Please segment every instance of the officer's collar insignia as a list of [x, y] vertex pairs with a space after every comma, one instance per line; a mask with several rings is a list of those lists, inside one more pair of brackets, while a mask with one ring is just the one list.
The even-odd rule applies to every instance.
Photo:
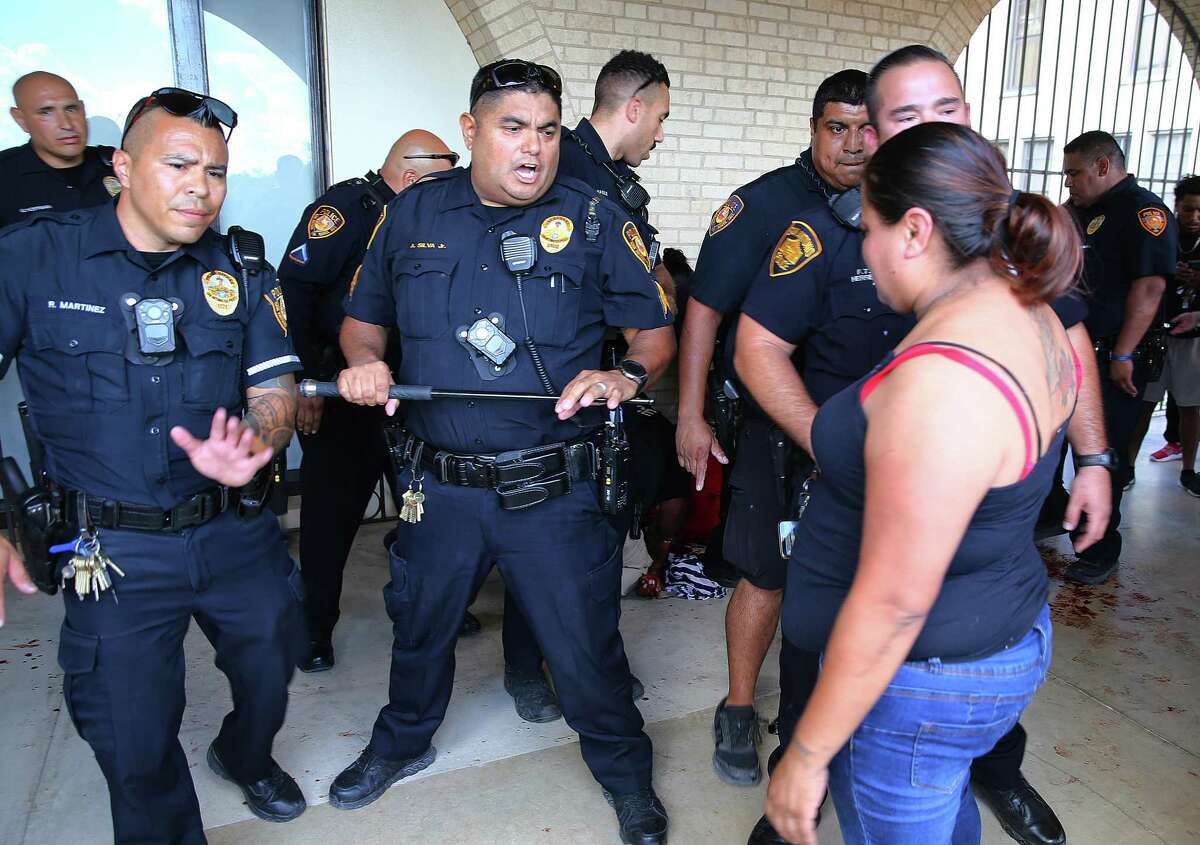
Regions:
[[239, 290], [237, 281], [228, 273], [218, 270], [213, 270], [204, 274], [201, 279], [206, 302], [215, 313], [224, 317], [232, 315], [236, 309], [239, 299]]
[[627, 221], [622, 228], [622, 235], [625, 243], [634, 255], [638, 259], [648, 272], [652, 270], [651, 262], [647, 248], [633, 221]]
[[121, 191], [121, 185], [119, 179], [114, 176], [106, 176], [102, 178], [102, 185], [112, 197], [116, 197]]
[[274, 316], [283, 333], [285, 338], [288, 333], [286, 308], [281, 286], [276, 285], [269, 292], [264, 294], [263, 297], [270, 306]]
[[1094, 234], [1098, 231], [1105, 221], [1105, 215], [1101, 214], [1093, 218], [1087, 225], [1086, 232], [1089, 236]]
[[329, 205], [319, 205], [310, 216], [307, 226], [307, 234], [310, 239], [318, 239], [331, 236], [341, 229], [345, 223], [345, 218], [337, 209]]
[[810, 225], [802, 221], [793, 220], [778, 241], [774, 249], [769, 274], [772, 278], [789, 275], [797, 271], [821, 254], [823, 247], [817, 234]]
[[295, 263], [302, 266], [306, 264], [308, 260], [307, 247], [307, 243], [304, 243], [288, 252], [288, 258]]
[[1161, 209], [1154, 207], [1148, 207], [1138, 211], [1138, 219], [1141, 226], [1153, 236], [1158, 237], [1167, 229], [1167, 217], [1165, 212]]
[[564, 249], [570, 242], [573, 232], [573, 222], [567, 217], [560, 215], [555, 215], [545, 219], [541, 225], [539, 240], [543, 249], [549, 253], [557, 253]]
[[712, 236], [717, 234], [726, 228], [732, 223], [745, 207], [744, 202], [737, 194], [732, 195], [713, 213], [707, 235]]

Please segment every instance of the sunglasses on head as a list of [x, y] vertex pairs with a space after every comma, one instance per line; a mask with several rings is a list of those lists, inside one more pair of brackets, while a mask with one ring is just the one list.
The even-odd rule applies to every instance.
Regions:
[[537, 84], [550, 90], [556, 99], [561, 98], [562, 86], [560, 75], [551, 68], [522, 60], [513, 60], [497, 64], [487, 73], [477, 78], [473, 84], [469, 103], [473, 107], [480, 97], [484, 94], [510, 87], [532, 84]]
[[460, 158], [459, 154], [455, 152], [438, 154], [416, 154], [403, 156], [404, 159], [419, 159], [448, 160], [452, 167], [456, 166]]
[[223, 135], [228, 140], [237, 124], [237, 114], [229, 105], [218, 99], [179, 88], [171, 87], [163, 87], [138, 101], [130, 112], [126, 121], [122, 137], [122, 145], [133, 124], [155, 105], [172, 115], [186, 117], [199, 117], [213, 121], [227, 128]]

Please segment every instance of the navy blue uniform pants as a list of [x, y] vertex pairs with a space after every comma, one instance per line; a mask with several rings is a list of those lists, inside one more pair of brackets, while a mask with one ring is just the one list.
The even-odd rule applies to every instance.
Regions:
[[300, 470], [302, 492], [300, 518], [299, 553], [306, 593], [307, 618], [312, 639], [329, 639], [339, 617], [344, 568], [356, 534], [368, 504], [381, 478], [391, 478], [382, 426], [385, 416], [381, 408], [359, 406], [337, 400], [325, 402], [320, 427], [315, 435], [299, 435], [303, 454]]
[[1119, 389], [1109, 376], [1106, 362], [1100, 361], [1101, 398], [1103, 413], [1109, 444], [1117, 453], [1118, 469], [1110, 473], [1112, 511], [1106, 532], [1100, 540], [1077, 556], [1083, 560], [1098, 564], [1108, 564], [1119, 560], [1122, 547], [1122, 540], [1119, 530], [1121, 519], [1120, 509], [1125, 485], [1134, 470], [1128, 456], [1129, 447], [1143, 411], [1142, 395], [1149, 380], [1145, 367], [1140, 362], [1135, 362], [1133, 380], [1138, 392], [1137, 396], [1131, 396]]
[[116, 843], [197, 843], [205, 841], [197, 800], [178, 734], [185, 705], [183, 640], [193, 617], [216, 650], [216, 664], [230, 680], [233, 704], [215, 739], [223, 763], [234, 778], [253, 781], [269, 774], [272, 740], [284, 721], [288, 684], [304, 641], [300, 580], [273, 515], [267, 514], [245, 521], [228, 512], [203, 525], [177, 533], [100, 530], [102, 550], [126, 573], [124, 578], [113, 575], [119, 603], [110, 595], [80, 601], [70, 587], [65, 593], [66, 616], [61, 633], [59, 661], [64, 673], [64, 697], [75, 728], [92, 749], [108, 783]]
[[[415, 525], [401, 522], [389, 555], [392, 580], [383, 591], [394, 634], [388, 704], [381, 709], [370, 742], [374, 752], [390, 760], [407, 759], [424, 753], [442, 721], [451, 695], [455, 664], [454, 647], [465, 609], [493, 565], [499, 566], [511, 598], [528, 621], [553, 678], [567, 723], [579, 733], [582, 755], [599, 784], [618, 796], [651, 786], [651, 744], [631, 695], [631, 676], [618, 626], [622, 547], [620, 531], [601, 513], [594, 482], [579, 482], [572, 493], [521, 511], [504, 511], [494, 490], [445, 486], [426, 477], [424, 519]], [[407, 486], [407, 472], [399, 480]]]

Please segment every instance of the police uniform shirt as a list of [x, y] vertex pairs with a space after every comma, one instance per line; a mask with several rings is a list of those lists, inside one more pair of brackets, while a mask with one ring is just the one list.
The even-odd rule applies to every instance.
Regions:
[[[828, 187], [821, 185], [815, 172], [805, 174], [808, 184], [804, 194], [793, 199], [769, 255], [764, 259], [742, 307], [742, 312], [780, 338], [803, 349], [803, 381], [816, 404], [823, 404], [828, 398], [869, 371], [908, 333], [915, 321], [911, 316], [898, 314], [879, 301], [872, 274], [862, 259], [863, 233], [838, 222], [827, 204]], [[776, 219], [777, 234], [782, 222]]]
[[[215, 483], [199, 474], [168, 434], [178, 424], [200, 438], [208, 438], [214, 411], [221, 406], [235, 416], [243, 409], [244, 389], [300, 369], [289, 339], [281, 289], [269, 267], [243, 284], [226, 251], [224, 238], [209, 229], [195, 244], [184, 245], [154, 269], [129, 243], [119, 225], [114, 205], [68, 213], [37, 215], [0, 233], [0, 345], [0, 377], [15, 357], [36, 432], [45, 450], [47, 471], [60, 486], [116, 500], [169, 508]], [[125, 350], [137, 341], [122, 304], [128, 293], [141, 298], [178, 299], [183, 306], [176, 327], [178, 353], [163, 366], [130, 362]]]
[[1133, 280], [1149, 276], [1164, 276], [1169, 286], [1174, 276], [1179, 236], [1175, 217], [1155, 194], [1139, 186], [1134, 176], [1130, 175], [1109, 190], [1093, 205], [1085, 209], [1072, 208], [1084, 232], [1085, 254], [1084, 286], [1087, 290], [1089, 313], [1085, 325], [1094, 339], [1112, 338], [1120, 332], [1124, 319], [1127, 299]]
[[331, 378], [341, 367], [338, 334], [344, 313], [344, 301], [362, 261], [371, 233], [379, 221], [386, 201], [394, 195], [384, 182], [375, 189], [387, 195], [377, 197], [365, 178], [354, 178], [334, 185], [306, 208], [281, 260], [278, 273], [288, 307], [293, 341], [304, 368], [305, 378]]
[[112, 169], [113, 147], [85, 147], [82, 164], [74, 168], [56, 169], [45, 163], [34, 150], [31, 143], [0, 151], [0, 185], [4, 186], [0, 196], [0, 227], [18, 222], [32, 214], [44, 211], [72, 211], [105, 203], [120, 192], [120, 185]]
[[690, 297], [726, 315], [739, 311], [754, 279], [798, 202], [809, 193], [811, 182], [797, 159], [795, 163], [772, 171], [737, 189], [714, 213], [703, 241], [691, 282]]
[[623, 161], [613, 160], [599, 134], [588, 120], [584, 117], [574, 130], [568, 129], [563, 130], [560, 146], [559, 174], [578, 179], [614, 202], [633, 219], [646, 245], [657, 239], [658, 230], [648, 222], [648, 213], [632, 213], [622, 202], [619, 184], [605, 164], [611, 167], [622, 177], [633, 180], [638, 180], [635, 170]]
[[[451, 389], [545, 393], [523, 341], [527, 332], [514, 276], [501, 260], [500, 239], [508, 231], [535, 239], [538, 261], [522, 282], [529, 331], [556, 391], [561, 391], [581, 370], [601, 367], [601, 348], [606, 326], [647, 329], [671, 325], [672, 315], [665, 293], [652, 276], [648, 251], [634, 223], [615, 205], [578, 180], [560, 175], [543, 196], [527, 207], [485, 208], [472, 187], [469, 169], [455, 169], [410, 187], [389, 204], [383, 223], [373, 237], [347, 308], [349, 317], [382, 326], [398, 326], [403, 356], [398, 381]], [[557, 421], [550, 402], [437, 400], [409, 404], [405, 420], [413, 433], [433, 446], [464, 454], [484, 454], [576, 439], [583, 431], [576, 420]], [[517, 344], [514, 369], [496, 378], [484, 378], [474, 361], [478, 356], [460, 344], [459, 338], [476, 320], [493, 318]], [[588, 241], [589, 216], [598, 227], [595, 242]]]

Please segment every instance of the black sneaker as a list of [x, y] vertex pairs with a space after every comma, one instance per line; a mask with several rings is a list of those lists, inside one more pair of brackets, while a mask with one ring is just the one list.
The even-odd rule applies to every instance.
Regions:
[[368, 746], [353, 763], [336, 777], [329, 791], [329, 804], [338, 809], [357, 809], [375, 801], [391, 786], [399, 780], [417, 773], [432, 764], [436, 758], [436, 749], [432, 746], [419, 756], [406, 760], [391, 761], [378, 756]]
[[761, 730], [756, 711], [751, 706], [727, 707], [723, 699], [715, 711], [713, 727], [715, 746], [712, 758], [712, 764], [715, 772], [722, 781], [735, 786], [754, 786], [761, 780], [761, 768], [757, 749], [761, 741]]
[[605, 789], [604, 794], [605, 799], [615, 810], [620, 828], [621, 841], [627, 845], [664, 845], [667, 841], [668, 816], [662, 804], [651, 788], [633, 793], [615, 797]]
[[562, 712], [556, 696], [543, 672], [539, 671], [533, 675], [524, 675], [506, 666], [504, 676], [504, 689], [513, 699], [515, 709], [520, 718], [530, 723], [544, 723], [554, 721], [562, 717]]
[[229, 774], [219, 756], [214, 743], [208, 747], [207, 762], [211, 770], [220, 777], [235, 784], [241, 789], [247, 806], [254, 815], [263, 820], [274, 822], [288, 822], [300, 816], [306, 808], [306, 801], [296, 781], [279, 767], [275, 760], [270, 761], [271, 771], [265, 778], [251, 782], [239, 781]]
[[1193, 496], [1200, 497], [1200, 479], [1195, 471], [1190, 471], [1186, 470], [1181, 472], [1179, 482], [1181, 486], [1188, 493]]

